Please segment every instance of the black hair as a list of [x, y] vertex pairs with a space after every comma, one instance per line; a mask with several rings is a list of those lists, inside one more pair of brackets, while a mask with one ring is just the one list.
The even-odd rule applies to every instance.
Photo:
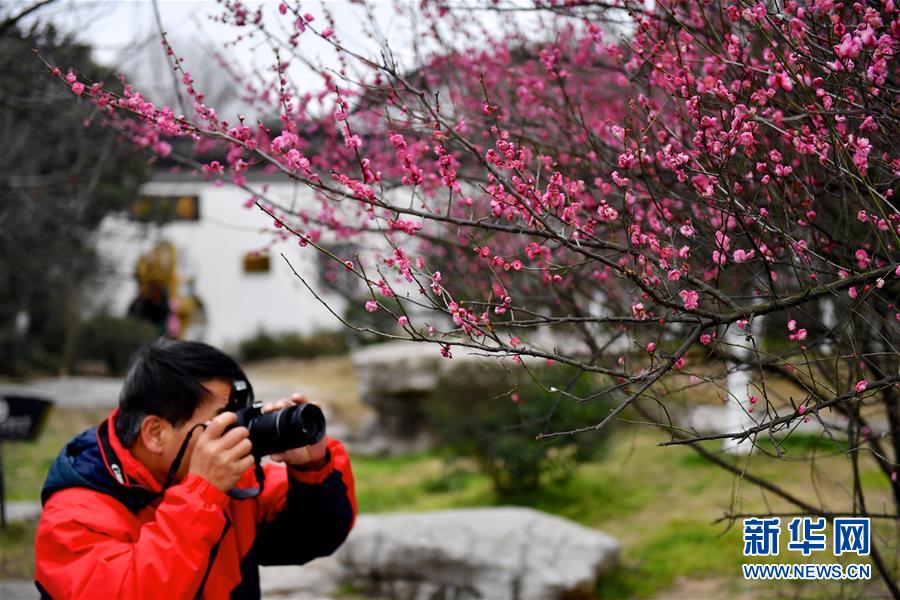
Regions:
[[189, 420], [201, 403], [206, 390], [201, 382], [212, 379], [242, 379], [249, 382], [242, 369], [235, 360], [220, 350], [203, 343], [160, 338], [139, 348], [132, 357], [119, 399], [119, 410], [115, 424], [116, 434], [125, 447], [130, 448], [137, 438], [144, 418], [152, 415], [160, 417], [177, 427]]

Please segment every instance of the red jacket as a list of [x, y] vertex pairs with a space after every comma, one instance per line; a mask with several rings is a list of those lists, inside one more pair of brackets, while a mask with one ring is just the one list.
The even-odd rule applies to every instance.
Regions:
[[[341, 443], [328, 437], [329, 463], [319, 471], [302, 472], [271, 464], [265, 465], [265, 484], [259, 497], [245, 500], [233, 499], [193, 473], [158, 496], [161, 485], [115, 436], [115, 410], [104, 423], [79, 435], [63, 449], [50, 471], [42, 493], [44, 507], [36, 535], [36, 585], [45, 598], [193, 598], [260, 597], [258, 565], [301, 564], [334, 551], [346, 538], [356, 517], [356, 502], [349, 458]], [[252, 469], [246, 473], [237, 487], [256, 487]]]

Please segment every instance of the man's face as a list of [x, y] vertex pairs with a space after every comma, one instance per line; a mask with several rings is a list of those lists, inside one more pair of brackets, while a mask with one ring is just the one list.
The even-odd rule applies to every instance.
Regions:
[[[175, 459], [185, 437], [191, 429], [200, 424], [205, 423], [225, 411], [231, 391], [231, 381], [224, 379], [210, 379], [201, 382], [206, 391], [190, 419], [174, 429], [174, 433], [164, 452], [165, 463], [171, 465]], [[175, 480], [179, 481], [188, 473], [193, 447], [203, 428], [198, 427], [191, 437], [191, 441], [180, 464]]]

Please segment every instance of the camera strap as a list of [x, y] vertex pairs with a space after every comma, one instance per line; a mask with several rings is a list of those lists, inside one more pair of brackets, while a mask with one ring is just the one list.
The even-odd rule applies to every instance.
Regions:
[[265, 475], [261, 464], [261, 460], [259, 457], [255, 457], [255, 462], [254, 473], [259, 487], [253, 488], [239, 488], [235, 487], [228, 491], [228, 495], [235, 499], [241, 500], [255, 498], [261, 494], [264, 484]]
[[198, 428], [206, 429], [206, 425], [202, 423], [198, 423], [189, 430], [182, 443], [176, 456], [171, 465], [164, 483], [159, 494], [162, 495], [171, 484], [179, 469], [185, 453], [189, 444], [191, 438], [195, 430]]

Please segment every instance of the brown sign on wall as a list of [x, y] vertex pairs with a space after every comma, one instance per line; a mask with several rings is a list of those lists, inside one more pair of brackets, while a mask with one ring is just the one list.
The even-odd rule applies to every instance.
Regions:
[[131, 216], [132, 220], [143, 222], [156, 222], [161, 223], [173, 221], [198, 221], [200, 217], [199, 202], [199, 197], [195, 195], [165, 196], [161, 195], [146, 195], [139, 198], [131, 205]]

